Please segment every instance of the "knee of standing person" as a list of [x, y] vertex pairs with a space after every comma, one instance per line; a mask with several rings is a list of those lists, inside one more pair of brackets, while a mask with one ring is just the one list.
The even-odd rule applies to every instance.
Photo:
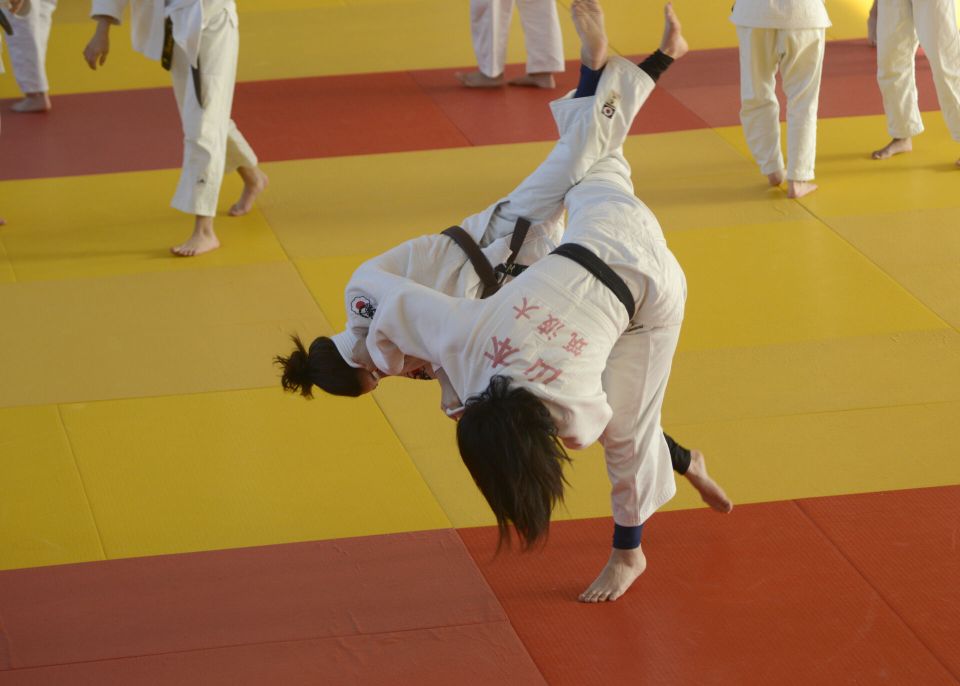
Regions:
[[524, 388], [512, 386], [508, 377], [494, 375], [485, 391], [468, 399], [457, 426], [457, 442], [461, 456], [471, 475], [496, 517], [501, 545], [510, 541], [509, 525], [513, 525], [525, 550], [544, 539], [548, 533], [551, 513], [555, 505], [563, 500], [565, 480], [563, 473], [563, 464], [570, 461], [548, 409], [540, 399]]
[[305, 398], [313, 398], [312, 387], [315, 386], [332, 395], [358, 397], [376, 388], [376, 380], [369, 371], [349, 365], [340, 353], [332, 340], [327, 337], [320, 337], [314, 340], [308, 352], [298, 336], [291, 336], [296, 348], [287, 356], [275, 356], [274, 361], [282, 370], [281, 385], [287, 392], [298, 392]]

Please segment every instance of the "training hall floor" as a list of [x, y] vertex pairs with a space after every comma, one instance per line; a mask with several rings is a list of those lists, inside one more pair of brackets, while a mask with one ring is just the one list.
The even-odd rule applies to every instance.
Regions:
[[[358, 262], [407, 238], [443, 229], [505, 194], [545, 156], [555, 132], [545, 104], [575, 83], [572, 60], [556, 92], [461, 90], [452, 73], [471, 64], [467, 3], [448, 0], [241, 0], [241, 58], [234, 114], [272, 181], [252, 215], [217, 220], [222, 249], [197, 258], [173, 259], [166, 249], [186, 237], [191, 221], [168, 207], [178, 171], [181, 133], [166, 73], [131, 50], [127, 31], [117, 29], [106, 68], [91, 73], [79, 55], [92, 30], [84, 2], [60, 3], [48, 55], [55, 110], [43, 117], [3, 113], [0, 164], [0, 352], [0, 680], [2, 684], [720, 684], [959, 684], [960, 668], [960, 175], [923, 56], [917, 63], [926, 130], [911, 153], [879, 164], [868, 153], [887, 141], [872, 51], [863, 41], [868, 0], [833, 0], [819, 127], [818, 192], [797, 202], [767, 187], [747, 152], [738, 121], [737, 41], [724, 3], [675, 2], [693, 50], [663, 77], [626, 146], [638, 194], [657, 214], [689, 280], [688, 310], [665, 407], [665, 429], [706, 453], [712, 473], [738, 504], [728, 517], [706, 510], [681, 478], [678, 495], [646, 527], [648, 570], [621, 601], [596, 607], [574, 601], [607, 559], [610, 527], [606, 473], [597, 448], [575, 455], [568, 500], [541, 552], [495, 554], [493, 519], [460, 462], [434, 385], [395, 380], [361, 400], [320, 397], [310, 403], [282, 392], [271, 361], [294, 331], [308, 338], [337, 331], [344, 321], [341, 290]], [[605, 0], [612, 47], [624, 55], [643, 56], [659, 42], [661, 8], [655, 0]], [[522, 69], [522, 34], [515, 24], [508, 74]], [[567, 58], [577, 56], [576, 35], [562, 6]], [[221, 197], [223, 213], [241, 189], [231, 177]], [[0, 99], [17, 96], [10, 73], [0, 79]]]

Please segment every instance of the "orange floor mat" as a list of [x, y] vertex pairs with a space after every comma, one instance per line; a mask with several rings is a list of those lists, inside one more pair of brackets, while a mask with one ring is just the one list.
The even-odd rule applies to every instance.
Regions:
[[[890, 588], [879, 592], [851, 561], [845, 547], [838, 549], [822, 531], [830, 532], [835, 513], [882, 511], [879, 521], [907, 521], [926, 512], [909, 504], [927, 496], [927, 491], [862, 496], [859, 509], [845, 496], [804, 503], [786, 502], [738, 507], [726, 518], [702, 509], [656, 514], [643, 534], [649, 568], [628, 593], [611, 605], [583, 605], [575, 600], [605, 562], [612, 527], [608, 518], [554, 523], [547, 548], [531, 554], [509, 553], [493, 559], [495, 529], [461, 529], [461, 534], [507, 612], [515, 628], [550, 684], [769, 684], [807, 686], [813, 683], [957, 684], [924, 635], [907, 622], [886, 598], [900, 592], [911, 596], [915, 615], [933, 610], [932, 603], [917, 602], [912, 586], [923, 579], [936, 580], [926, 595], [929, 601], [940, 591], [948, 593], [943, 605], [951, 605], [950, 590], [943, 586], [956, 566], [941, 567], [945, 556], [957, 559], [945, 535], [960, 515], [958, 489], [952, 489], [952, 498], [937, 498], [945, 525], [936, 527], [939, 534], [905, 549], [914, 561], [884, 575]], [[885, 542], [903, 541], [882, 526], [858, 528], [860, 539], [854, 547], [863, 553]], [[944, 569], [917, 577], [912, 571], [925, 565]], [[816, 512], [817, 525], [805, 512]], [[955, 642], [955, 629], [945, 640]]]

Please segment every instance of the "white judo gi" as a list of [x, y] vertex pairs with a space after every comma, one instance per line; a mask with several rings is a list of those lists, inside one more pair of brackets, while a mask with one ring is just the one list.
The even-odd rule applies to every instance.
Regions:
[[960, 142], [960, 36], [957, 25], [955, 0], [879, 0], [878, 7], [877, 42], [878, 81], [891, 137], [900, 139], [913, 137], [924, 131], [919, 109], [915, 77], [915, 56], [918, 44], [922, 46], [929, 62], [941, 111], [953, 139]]
[[11, 66], [19, 88], [23, 94], [49, 92], [49, 87], [45, 64], [48, 40], [52, 23], [52, 17], [57, 5], [57, 0], [32, 0], [29, 10], [16, 15], [4, 9], [14, 31], [13, 35], [8, 37]]
[[[159, 61], [162, 54], [165, 18], [169, 17], [173, 23], [174, 46], [171, 71], [174, 92], [180, 113], [184, 135], [184, 147], [182, 171], [172, 203], [174, 208], [193, 215], [215, 216], [223, 176], [241, 166], [254, 168], [259, 164], [255, 154], [230, 117], [234, 90], [239, 43], [238, 18], [234, 0], [93, 0], [91, 16], [108, 16], [120, 22], [125, 5], [131, 4], [132, 41], [134, 49], [151, 59]], [[201, 73], [203, 105], [197, 100], [191, 68], [198, 65]]]
[[561, 99], [550, 104], [562, 137], [531, 181], [559, 165], [573, 175], [565, 201], [569, 219], [563, 241], [584, 245], [607, 263], [629, 288], [639, 308], [632, 318], [611, 290], [579, 264], [557, 254], [544, 257], [487, 300], [475, 301], [452, 298], [399, 278], [379, 303], [366, 340], [375, 365], [393, 374], [402, 369], [406, 355], [423, 359], [443, 368], [458, 397], [466, 399], [486, 389], [493, 375], [503, 374], [544, 401], [566, 446], [579, 449], [600, 440], [605, 450], [614, 519], [620, 526], [638, 526], [676, 493], [672, 465], [660, 423], [662, 401], [683, 316], [686, 288], [683, 272], [668, 247], [654, 215], [634, 196], [629, 167], [620, 150], [635, 114], [654, 88], [653, 79], [632, 63], [615, 56], [606, 65], [595, 96]]
[[[794, 181], [808, 181], [814, 178], [817, 114], [825, 40], [825, 29], [831, 25], [823, 0], [737, 0], [730, 20], [736, 25], [740, 51], [741, 107], [740, 116], [748, 146], [762, 173], [769, 175], [786, 169], [787, 179]], [[780, 142], [779, 105], [775, 91], [775, 76], [779, 68], [787, 101], [787, 164], [785, 168]]]
[[555, 73], [564, 71], [564, 59], [561, 29], [555, 0], [471, 0], [470, 6], [471, 18], [471, 34], [479, 69], [487, 77], [498, 77], [503, 73], [505, 65], [509, 30], [513, 8], [516, 3], [524, 33], [527, 56], [526, 68], [528, 73]]

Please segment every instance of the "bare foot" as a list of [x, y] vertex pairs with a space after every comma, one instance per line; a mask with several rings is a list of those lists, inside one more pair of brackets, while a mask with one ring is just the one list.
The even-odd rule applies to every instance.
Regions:
[[504, 85], [503, 74], [493, 77], [489, 77], [477, 70], [472, 72], [456, 72], [455, 76], [465, 87], [472, 88], [494, 88]]
[[12, 105], [10, 109], [15, 112], [22, 113], [41, 113], [49, 111], [52, 107], [48, 94], [44, 92], [25, 94], [24, 98]]
[[707, 473], [704, 456], [699, 450], [692, 450], [690, 465], [684, 475], [690, 483], [699, 493], [703, 501], [713, 509], [722, 513], [729, 513], [733, 508], [733, 503], [726, 495], [724, 491]]
[[258, 195], [265, 190], [269, 182], [267, 175], [258, 168], [239, 167], [238, 172], [244, 181], [244, 188], [238, 201], [229, 210], [229, 215], [235, 217], [245, 215], [251, 210]]
[[810, 181], [796, 181], [788, 180], [787, 184], [787, 197], [794, 199], [803, 197], [817, 190], [818, 186]]
[[876, 47], [877, 43], [877, 2], [875, 0], [868, 15], [867, 28], [867, 44], [872, 47]]
[[912, 151], [912, 138], [904, 138], [900, 139], [894, 138], [884, 147], [873, 152], [871, 156], [873, 160], [882, 160], [887, 159], [895, 155]]
[[665, 24], [664, 31], [660, 47], [660, 51], [675, 60], [680, 58], [688, 52], [689, 48], [686, 40], [682, 35], [680, 22], [673, 8], [672, 3], [668, 2], [665, 7], [664, 11], [665, 15]]
[[190, 238], [185, 242], [170, 249], [173, 254], [184, 257], [197, 255], [217, 249], [220, 245], [213, 228], [213, 217], [197, 216], [195, 222], [194, 230]]
[[770, 186], [776, 187], [781, 185], [785, 179], [785, 174], [782, 170], [775, 172], [767, 175]]
[[608, 43], [604, 23], [604, 14], [598, 0], [573, 0], [571, 7], [572, 20], [581, 41], [581, 61], [586, 67], [595, 71], [600, 69], [606, 64]]
[[512, 79], [508, 83], [513, 86], [530, 87], [546, 89], [552, 89], [556, 87], [556, 83], [553, 74], [548, 72], [542, 73], [532, 73]]
[[6, 221], [4, 218], [0, 217], [0, 226], [2, 226], [6, 225]]
[[640, 547], [631, 550], [613, 549], [610, 558], [598, 577], [579, 597], [579, 601], [590, 603], [613, 601], [623, 595], [636, 579], [642, 574], [646, 567], [646, 559]]

